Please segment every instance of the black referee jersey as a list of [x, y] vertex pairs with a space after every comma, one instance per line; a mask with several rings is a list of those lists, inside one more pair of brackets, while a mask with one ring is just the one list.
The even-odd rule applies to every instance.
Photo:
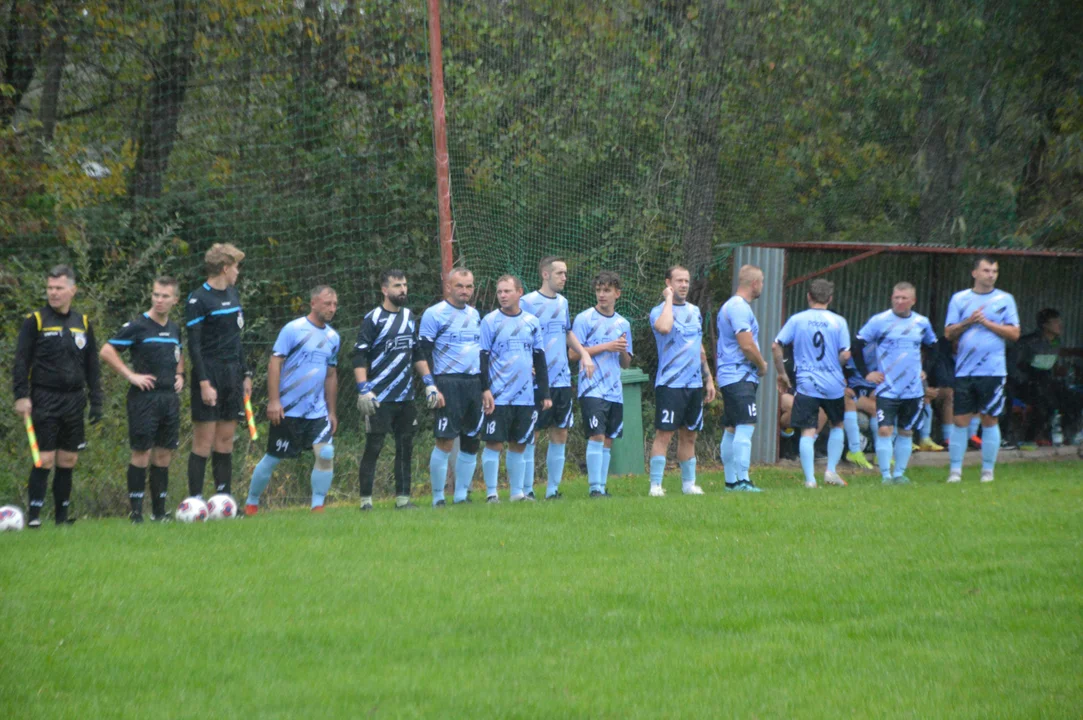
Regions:
[[241, 331], [244, 326], [244, 317], [239, 294], [236, 288], [231, 286], [221, 290], [214, 289], [208, 283], [204, 283], [190, 294], [185, 306], [185, 313], [193, 386], [209, 377], [204, 364], [211, 363], [222, 365], [241, 365], [247, 371], [241, 339]]
[[409, 308], [402, 308], [396, 312], [390, 312], [380, 306], [368, 313], [362, 321], [354, 348], [353, 359], [353, 368], [368, 367], [368, 382], [372, 383], [377, 400], [381, 402], [403, 402], [411, 400], [414, 396], [413, 380], [414, 375], [413, 364], [423, 359], [418, 340], [419, 320]]
[[[177, 368], [181, 358], [181, 339], [179, 325], [168, 319], [165, 325], [160, 325], [147, 314], [143, 313], [130, 322], [124, 324], [120, 329], [108, 342], [119, 350], [127, 349], [130, 353], [133, 369], [137, 374], [150, 374], [156, 377], [155, 390], [164, 390], [173, 391]], [[141, 392], [138, 388], [132, 386], [129, 392]]]

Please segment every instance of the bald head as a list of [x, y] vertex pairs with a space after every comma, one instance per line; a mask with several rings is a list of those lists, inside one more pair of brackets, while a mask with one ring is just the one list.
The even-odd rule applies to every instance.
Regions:
[[738, 288], [737, 293], [749, 301], [753, 300], [759, 297], [762, 293], [764, 276], [763, 272], [759, 267], [749, 264], [741, 267], [738, 272]]

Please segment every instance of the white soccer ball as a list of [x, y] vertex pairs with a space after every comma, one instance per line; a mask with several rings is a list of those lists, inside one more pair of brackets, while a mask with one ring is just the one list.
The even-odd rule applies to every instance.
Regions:
[[208, 511], [207, 504], [201, 499], [197, 497], [189, 497], [182, 501], [178, 507], [174, 517], [179, 521], [186, 523], [202, 522], [206, 520], [208, 516]]
[[0, 507], [0, 532], [5, 531], [19, 531], [23, 529], [25, 524], [23, 514], [19, 507], [8, 505]]
[[208, 520], [219, 520], [234, 519], [238, 517], [238, 507], [235, 499], [228, 494], [222, 493], [213, 496], [207, 500]]

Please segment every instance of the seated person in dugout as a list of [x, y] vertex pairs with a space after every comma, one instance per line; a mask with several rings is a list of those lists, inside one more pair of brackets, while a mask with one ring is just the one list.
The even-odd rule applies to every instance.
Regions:
[[1081, 405], [1079, 396], [1067, 386], [1065, 366], [1056, 364], [1061, 347], [1062, 323], [1060, 314], [1056, 309], [1046, 308], [1038, 313], [1036, 330], [1020, 338], [1016, 346], [1017, 373], [1012, 373], [1016, 381], [1015, 396], [1028, 406], [1022, 431], [1024, 441], [1033, 442], [1039, 439], [1052, 439], [1052, 424], [1054, 413], [1059, 412], [1063, 437], [1071, 437], [1079, 430]]

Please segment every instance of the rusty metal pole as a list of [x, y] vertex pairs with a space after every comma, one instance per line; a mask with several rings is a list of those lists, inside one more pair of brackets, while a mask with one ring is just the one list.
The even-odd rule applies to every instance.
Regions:
[[442, 51], [439, 0], [428, 0], [430, 68], [432, 103], [434, 148], [437, 188], [437, 199], [439, 223], [439, 237], [442, 277], [445, 281], [453, 262], [452, 246], [453, 238], [453, 227], [451, 214], [449, 162], [447, 143], [445, 90], [442, 63]]

